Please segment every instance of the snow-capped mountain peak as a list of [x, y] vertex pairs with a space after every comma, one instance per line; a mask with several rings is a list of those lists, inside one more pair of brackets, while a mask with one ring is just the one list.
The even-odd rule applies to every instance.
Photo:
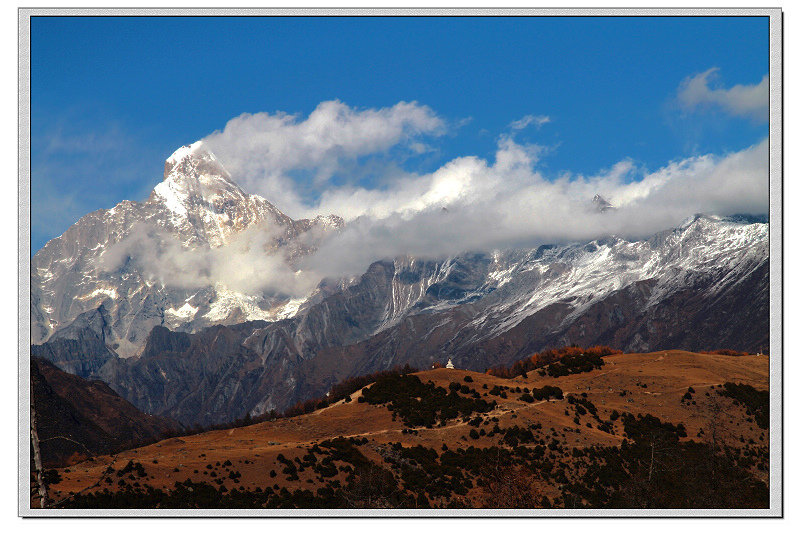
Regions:
[[164, 180], [155, 187], [148, 202], [161, 202], [176, 216], [183, 217], [199, 205], [208, 204], [213, 208], [216, 200], [226, 200], [216, 203], [222, 205], [231, 201], [240, 202], [248, 197], [233, 181], [230, 175], [221, 163], [201, 140], [190, 145], [182, 147], [173, 153], [165, 162]]
[[203, 158], [208, 158], [216, 161], [216, 158], [207, 146], [202, 140], [200, 140], [188, 145], [183, 146], [174, 151], [172, 155], [165, 161], [169, 164], [174, 164], [188, 157]]
[[[199, 141], [176, 150], [165, 162], [164, 180], [155, 187], [147, 200], [141, 203], [125, 200], [110, 210], [99, 210], [84, 216], [61, 236], [51, 241], [32, 258], [32, 341], [40, 342], [84, 312], [105, 304], [117, 326], [118, 354], [132, 355], [153, 325], [192, 329], [219, 322], [231, 322], [240, 316], [244, 319], [265, 319], [294, 313], [296, 306], [283, 309], [289, 297], [270, 293], [238, 294], [217, 286], [185, 287], [171, 274], [164, 278], [163, 268], [189, 266], [199, 272], [205, 265], [204, 253], [236, 243], [241, 248], [247, 248], [252, 240], [253, 253], [283, 256], [289, 268], [295, 259], [313, 251], [326, 236], [343, 225], [342, 219], [333, 215], [321, 216], [311, 220], [293, 220], [261, 196], [247, 193], [238, 186], [223, 165], [203, 142]], [[187, 306], [188, 299], [199, 294], [204, 295], [201, 304]], [[166, 257], [158, 256], [164, 245], [171, 251]], [[143, 259], [142, 254], [154, 254], [159, 257]], [[183, 258], [173, 265], [171, 257]]]

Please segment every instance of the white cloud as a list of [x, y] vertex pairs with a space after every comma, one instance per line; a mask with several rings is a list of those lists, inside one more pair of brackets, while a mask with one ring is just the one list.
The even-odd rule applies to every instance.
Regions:
[[520, 130], [525, 128], [533, 123], [538, 129], [543, 125], [552, 121], [549, 116], [543, 116], [527, 115], [519, 120], [514, 121], [509, 125], [512, 129], [516, 130]]
[[768, 121], [769, 99], [768, 75], [765, 75], [757, 85], [735, 85], [729, 89], [709, 87], [709, 83], [715, 81], [718, 77], [719, 68], [712, 68], [695, 76], [686, 78], [681, 84], [678, 91], [678, 101], [686, 110], [694, 110], [705, 107], [717, 107], [732, 115], [747, 117], [759, 122]]
[[[272, 200], [280, 199], [279, 207], [291, 216], [301, 216], [310, 191], [325, 188], [325, 183], [347, 162], [362, 157], [386, 152], [394, 148], [403, 149], [410, 154], [421, 154], [430, 150], [419, 138], [425, 135], [438, 136], [445, 133], [445, 123], [430, 108], [415, 103], [401, 102], [389, 108], [358, 110], [338, 101], [322, 102], [304, 121], [299, 116], [276, 113], [244, 114], [229, 121], [223, 130], [212, 134], [203, 139], [243, 188]], [[311, 176], [304, 190], [296, 188], [292, 172], [305, 172]]]
[[204, 247], [187, 248], [176, 238], [165, 232], [156, 225], [141, 222], [134, 225], [127, 236], [104, 252], [95, 265], [101, 271], [113, 271], [129, 260], [133, 260], [138, 271], [148, 278], [166, 287], [193, 289], [209, 286], [249, 294], [265, 293], [295, 296], [305, 295], [313, 289], [321, 278], [312, 272], [296, 272], [286, 260], [283, 254], [274, 251], [274, 238], [278, 235], [262, 228], [249, 228], [232, 237], [226, 246], [215, 248]]

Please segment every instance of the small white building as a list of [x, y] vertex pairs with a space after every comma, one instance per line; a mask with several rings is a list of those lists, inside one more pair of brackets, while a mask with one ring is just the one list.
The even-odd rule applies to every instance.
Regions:
[[449, 358], [447, 364], [446, 363], [446, 368], [450, 369], [454, 369], [454, 364], [453, 366], [452, 360], [453, 359]]

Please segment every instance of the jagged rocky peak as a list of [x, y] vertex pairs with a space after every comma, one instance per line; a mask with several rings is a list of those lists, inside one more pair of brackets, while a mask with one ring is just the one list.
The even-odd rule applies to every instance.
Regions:
[[207, 145], [201, 140], [189, 145], [183, 146], [174, 152], [165, 162], [164, 181], [184, 177], [190, 177], [199, 178], [205, 175], [223, 178], [231, 182], [231, 176]]
[[265, 199], [255, 194], [248, 194], [237, 185], [223, 165], [202, 140], [179, 148], [166, 160], [164, 180], [156, 186], [147, 201], [147, 205], [166, 215], [167, 223], [180, 233], [184, 244], [192, 246], [206, 243], [214, 247], [224, 245], [231, 236], [253, 226], [272, 231], [293, 233], [294, 221]]
[[232, 200], [240, 201], [248, 196], [232, 179], [230, 174], [202, 140], [182, 147], [173, 153], [165, 162], [164, 180], [155, 187], [148, 201], [150, 203], [162, 203], [177, 215], [186, 215], [194, 204], [220, 204], [214, 207], [221, 207]]

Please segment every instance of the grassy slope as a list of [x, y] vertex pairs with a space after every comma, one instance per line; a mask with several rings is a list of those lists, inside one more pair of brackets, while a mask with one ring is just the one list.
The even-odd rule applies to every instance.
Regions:
[[[609, 420], [612, 412], [655, 415], [665, 422], [686, 426], [687, 437], [681, 440], [708, 441], [712, 403], [721, 407], [719, 420], [724, 429], [725, 442], [738, 446], [751, 440], [759, 445], [768, 445], [768, 433], [749, 421], [743, 406], [735, 406], [731, 399], [719, 396], [713, 388], [726, 382], [745, 383], [761, 390], [768, 390], [769, 359], [765, 356], [732, 357], [717, 355], [703, 355], [680, 351], [667, 351], [647, 354], [628, 354], [606, 357], [602, 368], [587, 373], [556, 378], [539, 376], [536, 372], [509, 380], [466, 371], [441, 369], [424, 371], [417, 374], [424, 383], [430, 380], [446, 389], [452, 381], [463, 383], [466, 375], [474, 379], [468, 385], [499, 404], [480, 427], [488, 433], [495, 423], [488, 418], [496, 417], [499, 427], [542, 425], [541, 429], [534, 431], [535, 438], [548, 440], [556, 437], [565, 451], [594, 445], [619, 446], [624, 439], [621, 418], [614, 423], [614, 434], [600, 431], [594, 418], [585, 414], [576, 426], [574, 408], [565, 399], [527, 403], [518, 400], [520, 393], [508, 392], [506, 399], [486, 394], [495, 386], [539, 388], [545, 385], [559, 386], [566, 394], [583, 394], [596, 406], [600, 420]], [[176, 481], [212, 482], [211, 471], [223, 479], [226, 489], [280, 486], [289, 490], [318, 488], [323, 484], [310, 468], [298, 473], [296, 480], [288, 480], [277, 457], [281, 454], [289, 460], [304, 456], [313, 445], [338, 436], [366, 438], [368, 442], [357, 447], [367, 458], [385, 467], [389, 467], [385, 460], [391, 443], [401, 442], [404, 447], [419, 445], [441, 451], [443, 443], [450, 448], [486, 447], [499, 444], [502, 435], [472, 439], [468, 434], [474, 427], [462, 421], [452, 421], [443, 427], [418, 428], [412, 433], [383, 406], [357, 402], [359, 391], [349, 403], [341, 402], [310, 414], [240, 428], [166, 440], [149, 446], [124, 452], [115, 457], [102, 457], [76, 465], [62, 472], [63, 480], [51, 488], [56, 499], [94, 484], [113, 460], [115, 469], [120, 469], [129, 461], [140, 462], [146, 469], [147, 477], [128, 481], [166, 490], [173, 488]], [[552, 500], [558, 497], [558, 484], [552, 479], [542, 483], [540, 490]], [[475, 505], [482, 501], [484, 490], [476, 486], [469, 491], [468, 498]], [[119, 477], [113, 474], [111, 484], [103, 483], [99, 487], [117, 491]], [[693, 403], [680, 400], [690, 386], [694, 389]], [[567, 452], [556, 459], [568, 466], [572, 456]], [[752, 474], [766, 482], [769, 474], [753, 469]], [[346, 483], [347, 472], [339, 472], [333, 479]], [[232, 470], [242, 474], [235, 482], [228, 475]], [[231, 461], [231, 467], [222, 466], [225, 461]], [[274, 469], [277, 477], [269, 476]]]

